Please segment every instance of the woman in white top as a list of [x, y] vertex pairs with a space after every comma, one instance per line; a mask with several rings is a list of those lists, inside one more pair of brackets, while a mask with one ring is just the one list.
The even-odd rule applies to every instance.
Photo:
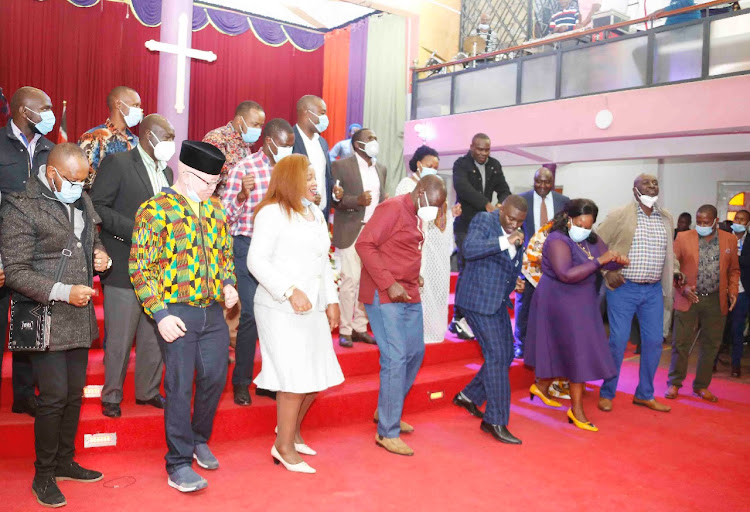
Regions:
[[340, 316], [337, 291], [328, 254], [330, 243], [326, 222], [322, 213], [312, 202], [317, 192], [315, 172], [305, 155], [291, 155], [280, 160], [274, 167], [266, 196], [256, 209], [253, 234], [247, 261], [249, 270], [259, 282], [254, 304], [262, 357], [262, 369], [254, 382], [260, 387], [277, 392], [277, 439], [270, 452], [276, 462], [295, 472], [314, 473], [313, 469], [302, 460], [300, 454], [315, 455], [314, 451], [305, 444], [300, 434], [300, 425], [318, 392], [343, 382], [344, 378], [333, 349], [331, 331], [338, 326]]
[[[458, 203], [449, 211], [445, 203], [439, 212], [437, 219], [422, 227], [425, 232], [425, 239], [422, 250], [422, 260], [421, 275], [424, 280], [424, 286], [421, 292], [423, 311], [424, 343], [436, 343], [444, 341], [448, 318], [448, 307], [450, 288], [450, 258], [454, 248], [453, 233], [453, 217], [461, 215], [461, 207]], [[396, 189], [396, 195], [409, 193], [416, 187], [416, 183], [423, 177], [430, 174], [437, 174], [439, 159], [437, 151], [424, 145], [417, 149], [409, 163], [409, 167], [413, 174], [401, 180]]]

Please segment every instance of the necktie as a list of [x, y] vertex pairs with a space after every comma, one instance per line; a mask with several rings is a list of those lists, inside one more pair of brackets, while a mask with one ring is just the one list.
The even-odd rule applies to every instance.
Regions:
[[540, 228], [545, 225], [548, 221], [548, 214], [546, 202], [543, 198], [541, 205], [540, 212]]

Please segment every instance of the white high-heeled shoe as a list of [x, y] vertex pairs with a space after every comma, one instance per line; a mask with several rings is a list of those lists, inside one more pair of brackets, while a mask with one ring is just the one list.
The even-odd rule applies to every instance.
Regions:
[[312, 474], [316, 473], [316, 470], [303, 461], [299, 463], [295, 464], [290, 464], [285, 461], [281, 456], [275, 446], [274, 444], [271, 450], [271, 454], [276, 465], [281, 464], [289, 471], [294, 472]]
[[[294, 443], [295, 449], [298, 453], [313, 456], [317, 455], [316, 451], [304, 443]], [[275, 433], [278, 434], [278, 425], [275, 429]]]

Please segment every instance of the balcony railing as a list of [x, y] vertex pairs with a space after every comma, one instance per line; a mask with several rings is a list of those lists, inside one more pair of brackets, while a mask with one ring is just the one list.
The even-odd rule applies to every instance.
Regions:
[[[625, 27], [650, 22], [649, 17], [543, 39], [489, 54], [423, 68], [413, 68], [411, 119], [421, 119], [607, 92], [663, 85], [750, 73], [750, 9], [743, 9], [687, 22], [618, 36], [600, 41], [576, 44], [596, 34], [615, 33]], [[727, 0], [717, 0], [709, 3], [664, 13], [661, 17], [727, 4]], [[420, 74], [457, 67], [458, 71], [419, 78]], [[474, 60], [485, 60], [483, 64], [472, 68]], [[497, 56], [506, 60], [485, 62]]]

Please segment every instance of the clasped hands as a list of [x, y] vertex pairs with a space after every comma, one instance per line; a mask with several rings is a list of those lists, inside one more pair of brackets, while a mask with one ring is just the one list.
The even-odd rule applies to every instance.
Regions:
[[[293, 309], [296, 314], [302, 314], [311, 310], [313, 306], [305, 293], [298, 288], [295, 288], [289, 298], [289, 301]], [[335, 303], [327, 305], [326, 314], [331, 332], [338, 327], [340, 322], [340, 311], [339, 304]]]
[[[183, 320], [175, 315], [168, 315], [158, 322], [157, 326], [160, 334], [167, 343], [171, 343], [186, 334], [187, 328]], [[234, 286], [230, 285], [224, 285], [223, 292], [225, 305], [229, 310], [236, 305], [239, 299], [239, 295]]]

